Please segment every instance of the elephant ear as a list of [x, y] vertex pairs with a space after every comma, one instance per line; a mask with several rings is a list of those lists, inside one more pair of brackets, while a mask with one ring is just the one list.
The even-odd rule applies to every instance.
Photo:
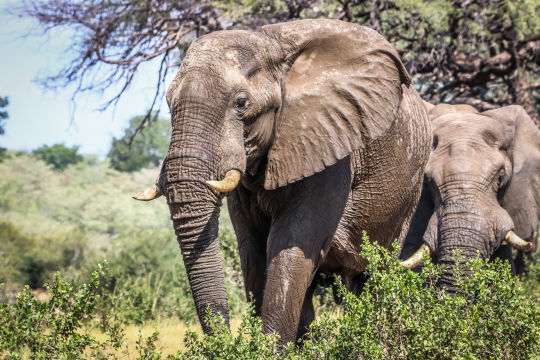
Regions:
[[508, 150], [512, 162], [513, 170], [511, 178], [503, 197], [501, 203], [514, 221], [514, 231], [521, 237], [525, 239], [530, 237], [537, 229], [540, 216], [540, 131], [524, 109], [520, 106], [512, 105], [481, 113], [496, 119], [504, 125], [505, 133], [507, 138]]
[[284, 55], [284, 76], [282, 80], [282, 104], [281, 113], [276, 126], [274, 143], [269, 150], [265, 181], [265, 189], [274, 189], [312, 175], [335, 163], [353, 151], [364, 147], [366, 142], [380, 137], [391, 127], [397, 114], [402, 97], [402, 84], [410, 86], [410, 78], [397, 53], [379, 33], [365, 27], [335, 20], [302, 20], [287, 23], [265, 26], [260, 31], [280, 42]]

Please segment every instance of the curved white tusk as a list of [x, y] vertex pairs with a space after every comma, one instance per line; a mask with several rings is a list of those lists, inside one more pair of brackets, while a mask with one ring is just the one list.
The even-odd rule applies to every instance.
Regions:
[[422, 261], [425, 252], [429, 257], [430, 252], [430, 248], [425, 244], [421, 244], [423, 245], [410, 257], [406, 260], [401, 262], [401, 265], [405, 267], [406, 268], [413, 268], [419, 266]]
[[512, 231], [509, 231], [505, 237], [505, 240], [516, 249], [526, 252], [531, 250], [532, 248], [532, 243], [531, 243], [520, 238], [517, 234]]
[[231, 192], [238, 185], [241, 175], [241, 171], [233, 169], [235, 170], [229, 170], [225, 176], [224, 180], [218, 181], [212, 180], [206, 181], [206, 185], [212, 189], [221, 193]]
[[159, 189], [156, 184], [155, 184], [140, 192], [133, 196], [133, 199], [141, 201], [150, 201], [155, 199], [158, 198], [163, 195]]

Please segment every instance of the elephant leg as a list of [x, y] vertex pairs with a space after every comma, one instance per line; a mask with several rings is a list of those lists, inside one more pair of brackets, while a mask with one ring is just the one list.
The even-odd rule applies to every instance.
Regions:
[[266, 268], [266, 244], [269, 232], [270, 220], [260, 213], [249, 193], [240, 186], [228, 196], [227, 202], [230, 216], [237, 238], [246, 295], [248, 300], [252, 300], [254, 303], [255, 314], [260, 317], [263, 300], [263, 296]]
[[300, 316], [307, 291], [322, 260], [326, 254], [343, 213], [349, 195], [351, 180], [349, 159], [345, 158], [324, 171], [292, 185], [278, 193], [275, 200], [281, 206], [273, 221], [268, 239], [267, 254], [267, 275], [262, 312], [263, 328], [265, 332], [277, 332], [280, 336], [280, 345], [295, 341], [300, 320]]
[[297, 342], [308, 332], [310, 324], [312, 323], [315, 317], [315, 313], [313, 303], [313, 295], [317, 287], [317, 282], [315, 278], [309, 287], [306, 292], [302, 307], [299, 324], [296, 337]]

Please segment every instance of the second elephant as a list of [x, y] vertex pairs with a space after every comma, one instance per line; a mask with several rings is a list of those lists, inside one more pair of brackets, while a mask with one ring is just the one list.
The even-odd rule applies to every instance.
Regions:
[[420, 246], [429, 251], [436, 262], [446, 265], [446, 269], [438, 283], [451, 292], [455, 291], [454, 251], [459, 249], [465, 261], [478, 255], [486, 260], [495, 256], [512, 261], [511, 245], [522, 251], [534, 251], [540, 215], [540, 131], [522, 107], [514, 105], [480, 113], [470, 106], [442, 104], [435, 106], [428, 104], [433, 131], [433, 142], [432, 151], [426, 169], [422, 195], [402, 253], [402, 258], [407, 258]]

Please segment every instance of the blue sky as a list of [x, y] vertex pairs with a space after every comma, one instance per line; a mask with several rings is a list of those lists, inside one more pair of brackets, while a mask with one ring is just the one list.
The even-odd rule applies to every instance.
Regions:
[[[46, 91], [34, 80], [40, 76], [55, 74], [54, 70], [59, 68], [70, 60], [66, 53], [67, 46], [73, 41], [73, 33], [66, 29], [53, 31], [44, 35], [37, 23], [32, 20], [13, 17], [5, 11], [20, 2], [12, 0], [0, 0], [0, 96], [8, 96], [10, 102], [7, 108], [9, 118], [6, 123], [6, 133], [0, 137], [0, 146], [20, 150], [32, 150], [44, 144], [64, 143], [68, 146], [80, 145], [80, 153], [89, 154], [107, 155], [112, 136], [120, 137], [131, 117], [144, 113], [151, 103], [156, 84], [157, 64], [149, 64], [142, 68], [130, 89], [123, 96], [118, 105], [102, 112], [96, 110], [115, 93], [111, 91], [104, 94], [83, 94], [78, 96], [74, 116], [72, 116], [73, 105], [70, 100], [74, 90], [69, 88], [56, 91]], [[169, 113], [164, 102], [161, 107], [161, 115], [167, 117]]]

